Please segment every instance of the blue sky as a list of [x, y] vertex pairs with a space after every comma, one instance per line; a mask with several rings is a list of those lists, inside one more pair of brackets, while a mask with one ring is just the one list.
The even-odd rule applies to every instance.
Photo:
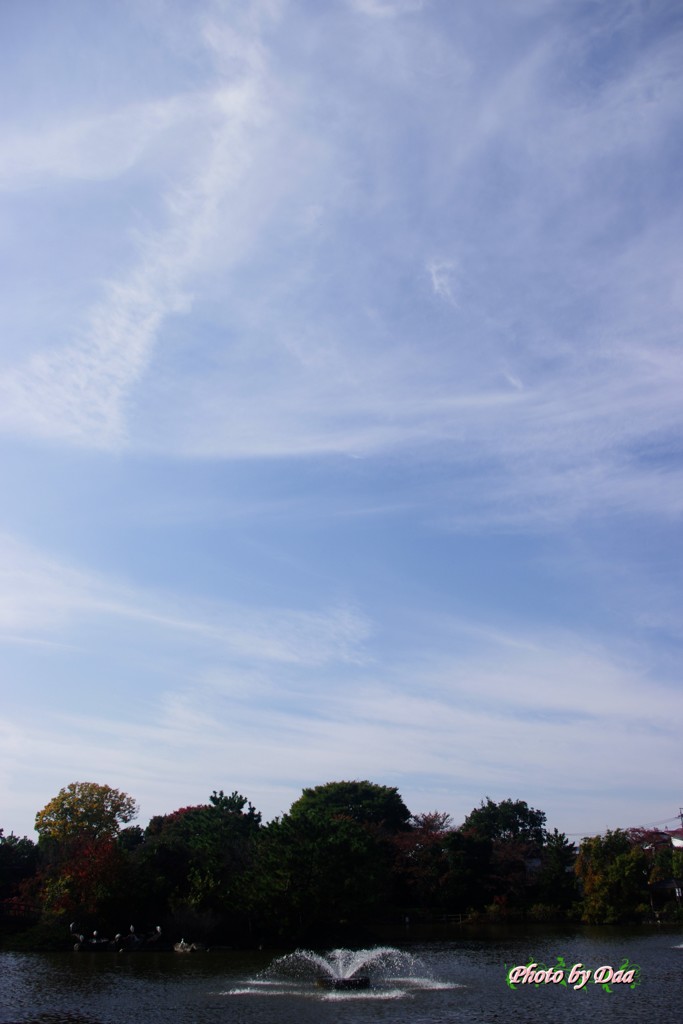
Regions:
[[97, 781], [126, 790], [141, 802], [140, 819], [206, 800], [213, 788], [243, 792], [269, 818], [286, 811], [303, 786], [352, 777], [397, 786], [412, 811], [446, 810], [458, 824], [485, 797], [523, 799], [547, 812], [549, 825], [577, 835], [674, 819], [681, 804], [680, 755], [683, 728], [681, 603], [683, 216], [683, 10], [675, 0], [464, 2], [441, 0], [253, 0], [247, 3], [140, 0], [105, 5], [8, 1], [1, 6], [0, 301], [0, 675], [0, 827], [31, 835], [35, 812], [70, 781]]

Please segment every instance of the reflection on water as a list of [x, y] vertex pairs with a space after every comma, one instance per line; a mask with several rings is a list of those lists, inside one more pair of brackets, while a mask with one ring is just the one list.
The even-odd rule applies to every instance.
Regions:
[[[558, 930], [531, 928], [495, 932], [486, 937], [459, 937], [455, 941], [406, 946], [383, 959], [386, 970], [376, 970], [367, 989], [345, 990], [317, 986], [316, 977], [289, 976], [279, 969], [288, 959], [262, 953], [213, 952], [205, 956], [183, 957], [172, 954], [30, 954], [0, 953], [0, 1022], [16, 1024], [121, 1024], [140, 1020], [147, 1024], [277, 1024], [389, 1022], [476, 1024], [517, 1021], [527, 1024], [626, 1024], [645, 1021], [679, 1021], [683, 1004], [683, 935], [679, 932], [630, 932], [607, 929]], [[558, 984], [518, 985], [513, 991], [506, 982], [507, 969], [522, 964], [556, 965], [559, 957], [568, 967], [580, 963], [591, 970], [603, 965], [619, 966], [625, 959], [641, 966], [640, 984], [635, 988], [589, 984], [579, 991]], [[382, 956], [375, 954], [375, 966], [382, 963]], [[362, 951], [361, 961], [374, 951]]]
[[422, 985], [402, 979], [397, 979], [392, 983], [382, 983], [367, 989], [357, 991], [349, 990], [330, 990], [318, 989], [306, 984], [266, 982], [253, 978], [243, 987], [237, 986], [222, 993], [227, 996], [290, 997], [295, 996], [299, 998], [325, 1002], [349, 1003], [356, 1002], [398, 1000], [409, 996], [411, 991], [454, 988], [454, 984], [433, 984], [426, 978]]
[[97, 1024], [93, 1017], [86, 1017], [80, 1014], [73, 1014], [69, 1012], [54, 1011], [41, 1013], [36, 1016], [30, 1018], [30, 1024]]

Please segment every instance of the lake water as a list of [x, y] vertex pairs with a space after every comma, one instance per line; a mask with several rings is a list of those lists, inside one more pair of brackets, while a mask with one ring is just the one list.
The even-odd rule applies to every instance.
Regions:
[[[411, 954], [412, 970], [397, 970], [373, 978], [371, 988], [353, 993], [319, 988], [312, 977], [293, 977], [271, 969], [275, 954], [216, 951], [183, 956], [171, 953], [132, 954], [32, 954], [0, 952], [0, 1023], [5, 1024], [126, 1024], [131, 1021], [146, 1024], [276, 1024], [387, 1022], [489, 1024], [516, 1021], [532, 1024], [660, 1022], [667, 1024], [683, 1020], [683, 931], [565, 930], [529, 928], [472, 938], [465, 936], [450, 941], [400, 945]], [[506, 981], [508, 968], [533, 962], [564, 972], [565, 982], [572, 967], [579, 963], [593, 972], [602, 966], [635, 970], [633, 986], [611, 983], [608, 990], [591, 979], [580, 991], [562, 983], [524, 984], [512, 989]]]

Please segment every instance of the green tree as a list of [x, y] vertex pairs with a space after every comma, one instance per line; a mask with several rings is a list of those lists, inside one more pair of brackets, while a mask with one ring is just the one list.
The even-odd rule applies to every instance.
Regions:
[[140, 826], [134, 825], [120, 830], [117, 837], [117, 844], [120, 849], [130, 853], [137, 848], [144, 840], [144, 831]]
[[222, 791], [212, 794], [209, 804], [181, 808], [167, 815], [152, 818], [145, 833], [143, 843], [135, 848], [133, 857], [138, 869], [141, 903], [145, 903], [150, 913], [162, 914], [168, 910], [174, 913], [190, 908], [198, 914], [220, 914], [236, 923], [240, 916], [246, 913], [250, 899], [245, 879], [253, 860], [256, 840], [260, 827], [261, 816], [247, 799], [234, 792], [228, 797]]
[[482, 837], [495, 841], [521, 840], [539, 851], [545, 840], [546, 832], [545, 828], [546, 816], [544, 812], [529, 807], [526, 801], [506, 799], [497, 804], [488, 797], [482, 803], [470, 813], [463, 823], [463, 830], [471, 831]]
[[410, 813], [396, 789], [364, 781], [341, 781], [305, 789], [286, 815], [270, 823], [262, 832], [252, 887], [261, 920], [270, 931], [283, 937], [321, 935], [322, 931], [361, 922], [387, 905], [394, 883], [393, 868], [396, 857], [395, 837], [410, 830]]
[[490, 878], [493, 841], [473, 831], [461, 827], [450, 832], [444, 841], [449, 863], [448, 887], [449, 891], [449, 904], [453, 909], [463, 913], [470, 910], [481, 910], [493, 897]]
[[672, 877], [683, 878], [683, 849], [676, 849], [672, 850], [671, 865], [671, 871]]
[[647, 855], [639, 843], [635, 843], [625, 830], [606, 831], [605, 835], [584, 839], [580, 847], [575, 868], [582, 891], [582, 919], [589, 924], [612, 924], [638, 919], [646, 909], [648, 865]]
[[555, 828], [552, 833], [547, 833], [546, 842], [542, 850], [541, 865], [538, 880], [538, 895], [541, 902], [549, 907], [556, 908], [561, 912], [567, 912], [576, 901], [578, 894], [574, 866], [577, 854], [576, 846], [568, 840], [565, 834], [560, 832]]
[[41, 840], [54, 840], [60, 842], [76, 838], [98, 839], [113, 838], [119, 833], [122, 824], [130, 822], [138, 813], [137, 803], [130, 795], [108, 786], [90, 782], [75, 782], [62, 789], [36, 816], [35, 827]]
[[37, 867], [37, 848], [34, 842], [26, 837], [19, 838], [12, 833], [8, 836], [4, 836], [4, 830], [0, 828], [0, 899], [7, 899], [14, 894], [19, 883], [34, 875]]
[[409, 829], [410, 812], [395, 787], [388, 787], [366, 781], [340, 781], [304, 789], [301, 796], [292, 806], [289, 813], [292, 818], [296, 818], [302, 814], [314, 813], [329, 817], [343, 817], [361, 824], [378, 826], [390, 833]]
[[261, 823], [261, 814], [255, 808], [247, 798], [234, 791], [227, 797], [222, 790], [218, 791], [214, 790], [209, 799], [209, 804], [223, 814], [237, 814], [241, 816], [243, 821], [258, 825]]
[[270, 933], [286, 939], [318, 937], [326, 930], [360, 923], [380, 911], [390, 893], [392, 856], [388, 844], [375, 825], [365, 825], [343, 815], [328, 815], [314, 810], [284, 816], [270, 823], [261, 836], [252, 889], [255, 895], [260, 920]]
[[[482, 861], [477, 865], [477, 880], [481, 888], [475, 897], [478, 903], [482, 900], [495, 907], [497, 912], [505, 914], [511, 911], [518, 914], [534, 902], [536, 895], [536, 872], [540, 862], [540, 855], [546, 835], [544, 812], [530, 807], [525, 801], [506, 799], [497, 804], [488, 797], [464, 819], [460, 832], [471, 841], [476, 838], [481, 844], [480, 853], [488, 858], [486, 863]], [[485, 843], [489, 844], [487, 853]]]

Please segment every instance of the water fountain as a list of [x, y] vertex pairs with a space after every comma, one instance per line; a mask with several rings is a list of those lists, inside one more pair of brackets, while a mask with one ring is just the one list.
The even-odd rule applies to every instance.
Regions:
[[414, 955], [392, 947], [376, 947], [369, 949], [335, 949], [326, 953], [319, 953], [304, 949], [276, 958], [269, 967], [248, 982], [247, 986], [232, 990], [232, 994], [292, 995], [307, 996], [318, 994], [323, 998], [339, 998], [343, 995], [371, 998], [399, 998], [415, 990], [447, 987], [432, 977], [424, 962]]
[[370, 950], [362, 950], [336, 949], [326, 954], [320, 954], [307, 950], [298, 950], [291, 954], [278, 958], [267, 971], [270, 976], [303, 980], [314, 980], [317, 985], [323, 988], [342, 990], [364, 989], [370, 987], [371, 974], [386, 973], [390, 960], [395, 960], [397, 955], [404, 957], [398, 950], [386, 948], [378, 948]]

